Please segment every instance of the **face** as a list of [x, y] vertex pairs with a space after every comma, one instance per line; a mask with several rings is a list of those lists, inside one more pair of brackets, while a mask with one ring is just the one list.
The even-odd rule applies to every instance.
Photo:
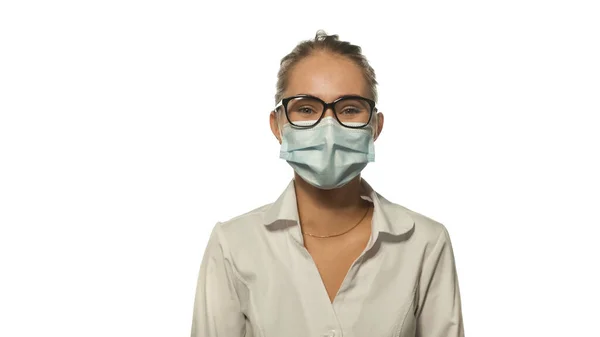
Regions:
[[[372, 99], [369, 94], [369, 89], [362, 72], [361, 68], [345, 57], [325, 52], [320, 52], [304, 59], [297, 63], [290, 73], [288, 87], [285, 89], [283, 97], [287, 97], [302, 94], [309, 94], [320, 98], [326, 102], [331, 102], [340, 97], [346, 95], [358, 95]], [[271, 112], [270, 119], [271, 129], [276, 138], [281, 142], [278, 122], [275, 112]], [[382, 113], [378, 113], [374, 116], [375, 140], [382, 130], [384, 117]], [[325, 117], [334, 117], [330, 108], [325, 113]], [[285, 117], [282, 113], [281, 120], [282, 123], [288, 123]]]

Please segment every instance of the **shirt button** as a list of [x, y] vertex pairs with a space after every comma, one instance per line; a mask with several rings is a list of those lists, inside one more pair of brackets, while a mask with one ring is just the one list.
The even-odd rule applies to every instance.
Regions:
[[324, 337], [334, 337], [336, 336], [336, 332], [335, 330], [331, 330], [325, 334]]

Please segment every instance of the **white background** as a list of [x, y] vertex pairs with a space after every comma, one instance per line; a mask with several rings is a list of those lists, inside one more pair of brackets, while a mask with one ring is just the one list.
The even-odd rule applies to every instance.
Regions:
[[361, 46], [375, 70], [380, 84], [379, 108], [386, 114], [386, 126], [376, 144], [377, 161], [365, 169], [363, 177], [385, 197], [445, 224], [451, 234], [459, 276], [467, 336], [598, 336], [599, 294], [600, 158], [600, 12], [596, 1], [430, 1], [386, 3], [382, 1], [342, 2], [295, 1], [289, 2], [114, 1], [2, 1], [0, 14], [0, 336], [189, 336], [197, 273], [208, 236], [214, 224], [276, 200], [292, 176], [292, 169], [278, 157], [278, 144], [268, 128], [268, 114], [273, 105], [278, 61], [303, 39], [311, 39], [319, 28]]

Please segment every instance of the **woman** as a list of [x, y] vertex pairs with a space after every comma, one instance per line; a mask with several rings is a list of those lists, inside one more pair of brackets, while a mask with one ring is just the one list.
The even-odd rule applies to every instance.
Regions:
[[208, 243], [200, 270], [192, 326], [192, 337], [284, 336], [289, 337], [331, 336], [362, 337], [412, 336], [435, 337], [463, 336], [460, 294], [450, 238], [444, 226], [420, 214], [388, 201], [374, 191], [360, 176], [361, 170], [374, 159], [374, 142], [382, 131], [384, 118], [374, 105], [377, 99], [375, 75], [359, 47], [319, 31], [314, 40], [304, 41], [282, 60], [277, 82], [276, 107], [270, 114], [271, 130], [281, 145], [280, 156], [294, 168], [294, 179], [275, 202], [215, 226]]

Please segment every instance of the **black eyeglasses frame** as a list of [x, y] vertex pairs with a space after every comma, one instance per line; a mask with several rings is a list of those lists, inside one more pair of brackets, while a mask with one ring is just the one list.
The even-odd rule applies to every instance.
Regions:
[[[283, 106], [285, 115], [288, 122], [295, 127], [300, 128], [311, 128], [317, 125], [323, 118], [327, 110], [331, 108], [335, 117], [339, 124], [347, 128], [358, 129], [366, 127], [371, 121], [374, 112], [377, 112], [376, 104], [374, 100], [357, 95], [348, 95], [342, 96], [333, 101], [328, 103], [315, 96], [305, 94], [301, 94], [284, 98], [277, 104], [274, 110], [275, 111]], [[287, 106], [290, 101], [299, 98], [308, 98], [316, 100], [322, 103], [324, 109], [316, 122], [311, 125], [298, 125], [293, 123], [290, 119], [288, 113]], [[345, 125], [339, 118], [334, 109], [335, 104], [348, 99], [361, 99], [366, 101], [370, 105], [369, 119], [364, 125], [358, 126], [353, 126]]]

